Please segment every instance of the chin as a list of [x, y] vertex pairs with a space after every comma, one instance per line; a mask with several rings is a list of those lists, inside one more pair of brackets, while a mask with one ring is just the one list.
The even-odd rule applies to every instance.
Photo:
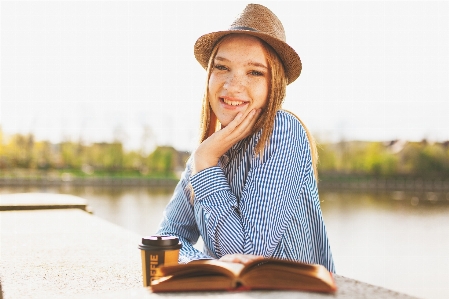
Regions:
[[219, 120], [221, 125], [221, 127], [225, 127], [232, 121], [226, 120], [228, 121], [223, 121]]
[[235, 117], [237, 115], [227, 115], [227, 116], [223, 118], [224, 117], [218, 118], [218, 120], [220, 123], [222, 127], [224, 127], [228, 125]]

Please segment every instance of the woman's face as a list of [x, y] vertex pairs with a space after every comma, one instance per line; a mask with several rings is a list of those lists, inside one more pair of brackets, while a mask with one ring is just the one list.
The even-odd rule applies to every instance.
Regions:
[[262, 44], [260, 40], [254, 37], [247, 35], [237, 34], [239, 35], [231, 35], [225, 38], [220, 45], [212, 65], [213, 66], [208, 84], [208, 94], [211, 107], [223, 127], [228, 125], [235, 117], [240, 112], [250, 111], [255, 108], [264, 108], [266, 104], [268, 96], [270, 77], [266, 55]]

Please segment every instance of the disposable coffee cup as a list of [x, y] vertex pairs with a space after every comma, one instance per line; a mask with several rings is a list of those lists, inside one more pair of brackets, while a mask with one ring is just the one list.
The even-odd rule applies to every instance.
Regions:
[[153, 281], [159, 278], [156, 269], [163, 265], [170, 265], [178, 263], [179, 251], [181, 249], [182, 245], [177, 237], [169, 236], [148, 236], [142, 238], [142, 243], [138, 246], [141, 251], [143, 280], [143, 285], [146, 287], [151, 285]]

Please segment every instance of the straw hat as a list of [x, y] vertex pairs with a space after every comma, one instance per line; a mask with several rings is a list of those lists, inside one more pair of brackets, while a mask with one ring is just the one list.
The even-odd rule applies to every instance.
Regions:
[[231, 25], [228, 30], [209, 33], [202, 36], [196, 41], [194, 48], [194, 54], [198, 62], [206, 69], [210, 56], [215, 45], [223, 36], [233, 33], [243, 33], [258, 37], [266, 42], [275, 50], [282, 61], [284, 66], [289, 84], [296, 80], [299, 76], [301, 72], [302, 66], [300, 58], [293, 48], [286, 43], [285, 31], [281, 22], [274, 13], [264, 6], [257, 4], [248, 4], [243, 11]]

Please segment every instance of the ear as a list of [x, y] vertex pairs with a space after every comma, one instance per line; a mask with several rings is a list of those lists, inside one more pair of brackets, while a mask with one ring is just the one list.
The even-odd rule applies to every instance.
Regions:
[[218, 120], [215, 114], [211, 108], [210, 109], [209, 116], [210, 114], [209, 120], [209, 124], [208, 128], [207, 137], [211, 136], [212, 134], [216, 132], [217, 122]]

